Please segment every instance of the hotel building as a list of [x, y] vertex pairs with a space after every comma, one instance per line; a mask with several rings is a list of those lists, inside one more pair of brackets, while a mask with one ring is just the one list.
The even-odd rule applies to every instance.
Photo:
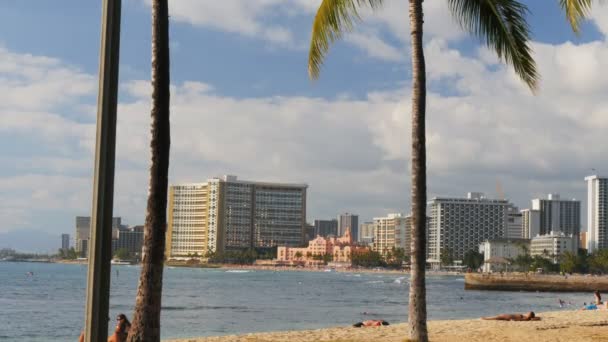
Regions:
[[508, 208], [507, 215], [507, 223], [506, 238], [511, 239], [517, 239], [522, 237], [523, 231], [523, 214], [519, 211], [517, 207], [512, 206]]
[[530, 256], [542, 256], [547, 258], [551, 258], [554, 263], [557, 263], [561, 255], [566, 252], [576, 253], [577, 249], [578, 237], [571, 235], [566, 235], [562, 232], [552, 232], [549, 234], [543, 235], [539, 235], [531, 239], [530, 250]]
[[195, 254], [202, 256], [208, 253], [251, 248], [268, 248], [280, 245], [296, 247], [303, 244], [306, 230], [306, 184], [290, 184], [259, 182], [237, 180], [236, 176], [228, 176], [213, 178], [204, 183], [196, 183], [172, 185], [169, 190], [169, 210], [166, 252], [167, 258], [177, 258]]
[[522, 234], [521, 238], [530, 239], [540, 234], [540, 211], [531, 209], [525, 209], [521, 210], [522, 218]]
[[451, 252], [455, 260], [462, 260], [465, 253], [470, 250], [478, 250], [482, 241], [506, 237], [508, 226], [508, 214], [513, 206], [509, 201], [501, 199], [488, 199], [481, 193], [468, 193], [467, 198], [457, 198], [437, 197], [432, 199], [429, 203], [431, 214], [429, 222], [427, 248], [428, 262], [435, 265], [440, 265], [441, 253], [447, 250]]
[[410, 254], [411, 228], [411, 216], [405, 216], [399, 213], [390, 214], [386, 217], [382, 217], [374, 218], [374, 238], [372, 248], [372, 250], [378, 252], [383, 256], [384, 256], [395, 248], [404, 248], [406, 256]]
[[608, 178], [600, 177], [594, 174], [593, 176], [584, 177], [587, 182], [587, 221], [588, 227], [586, 239], [588, 252], [591, 253], [599, 249], [608, 248]]
[[359, 232], [358, 236], [359, 238], [358, 242], [360, 242], [364, 244], [370, 244], [373, 242], [374, 238], [374, 232], [375, 226], [374, 222], [364, 222], [366, 223], [361, 223], [359, 227]]
[[532, 199], [532, 210], [539, 210], [540, 218], [539, 235], [545, 235], [553, 232], [557, 233], [562, 232], [567, 235], [574, 235], [578, 237], [581, 225], [580, 201], [574, 199], [570, 200], [560, 199], [559, 194], [549, 194], [547, 199]]
[[357, 247], [353, 240], [348, 228], [343, 237], [326, 237], [318, 236], [309, 242], [307, 247], [302, 248], [281, 246], [277, 247], [277, 262], [280, 264], [297, 264], [309, 266], [320, 266], [326, 264], [320, 256], [331, 255], [332, 263], [346, 264], [350, 265], [352, 261], [352, 253], [356, 251], [365, 250], [365, 248]]

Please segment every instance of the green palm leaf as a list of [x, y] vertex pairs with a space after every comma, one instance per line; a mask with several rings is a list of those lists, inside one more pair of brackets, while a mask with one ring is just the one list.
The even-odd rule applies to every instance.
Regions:
[[332, 43], [341, 38], [344, 32], [352, 30], [353, 22], [360, 19], [358, 12], [358, 7], [367, 5], [374, 9], [382, 5], [383, 0], [323, 0], [318, 10], [313, 23], [311, 40], [308, 63], [308, 70], [309, 76], [313, 79], [317, 79], [320, 72], [320, 68], [327, 53]]
[[487, 46], [495, 51], [499, 57], [507, 63], [512, 65], [517, 75], [529, 86], [532, 91], [536, 90], [538, 84], [539, 76], [529, 43], [530, 37], [530, 30], [526, 20], [528, 9], [524, 4], [514, 0], [447, 0], [452, 13], [464, 29], [484, 40]]
[[567, 18], [570, 23], [573, 30], [577, 33], [579, 32], [579, 25], [581, 20], [585, 18], [588, 14], [591, 8], [592, 0], [560, 0], [560, 5], [565, 12]]

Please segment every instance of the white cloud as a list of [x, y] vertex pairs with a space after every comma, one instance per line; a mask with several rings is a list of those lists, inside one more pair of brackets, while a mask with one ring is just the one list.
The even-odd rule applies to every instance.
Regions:
[[[216, 1], [184, 0], [169, 1], [171, 19], [189, 23], [196, 26], [203, 26], [222, 31], [240, 34], [252, 38], [260, 39], [286, 46], [291, 46], [294, 42], [292, 32], [284, 27], [270, 24], [263, 19], [271, 16], [275, 7], [282, 4], [282, 0], [258, 0], [254, 1], [244, 0]], [[150, 7], [151, 1], [145, 0], [146, 4]]]
[[405, 51], [402, 51], [388, 44], [379, 38], [377, 34], [356, 32], [345, 36], [345, 41], [346, 41], [364, 50], [369, 57], [377, 58], [382, 60], [396, 62], [405, 62], [406, 60]]
[[[169, 2], [171, 19], [197, 26], [241, 35], [253, 39], [263, 40], [284, 47], [303, 49], [308, 46], [308, 34], [303, 37], [288, 27], [275, 24], [270, 18], [305, 16], [312, 20], [321, 0], [254, 0], [207, 1], [195, 0], [177, 0]], [[405, 60], [403, 50], [409, 39], [408, 1], [399, 0], [387, 0], [384, 6], [373, 13], [371, 9], [364, 7], [359, 11], [364, 21], [357, 25], [365, 32], [370, 30], [391, 35], [401, 40], [399, 46], [394, 46], [388, 43], [378, 34], [373, 35], [358, 33], [346, 34], [346, 41], [366, 51], [370, 57], [390, 61]], [[425, 17], [425, 36], [430, 37], [441, 37], [448, 40], [460, 39], [464, 35], [452, 19], [444, 1], [426, 1], [424, 5]], [[148, 5], [152, 4], [150, 0], [143, 0]], [[306, 34], [311, 28], [306, 27]]]
[[[524, 207], [530, 198], [545, 192], [562, 192], [563, 196], [583, 198], [585, 189], [582, 178], [591, 167], [607, 170], [606, 148], [601, 145], [608, 125], [608, 102], [604, 98], [608, 85], [603, 72], [607, 67], [608, 47], [605, 42], [560, 45], [534, 44], [543, 81], [539, 96], [533, 96], [508, 68], [498, 64], [481, 49], [478, 56], [466, 56], [451, 48], [445, 40], [430, 39], [426, 45], [428, 79], [430, 83], [439, 84], [450, 96], [429, 92], [427, 114], [429, 185], [430, 194], [458, 195], [470, 190], [486, 190], [491, 196], [497, 179], [502, 182], [506, 193]], [[223, 173], [234, 173], [245, 179], [310, 183], [309, 218], [330, 217], [340, 210], [359, 212], [365, 219], [392, 211], [407, 211], [409, 194], [410, 89], [402, 88], [370, 93], [364, 98], [341, 96], [329, 99], [300, 96], [237, 98], [220, 94], [211, 85], [193, 80], [172, 86], [172, 137], [171, 182], [198, 181]], [[0, 87], [28, 89], [31, 97], [11, 97], [0, 103], [0, 140], [16, 137], [51, 149], [42, 159], [36, 154], [1, 159], [13, 168], [0, 177], [0, 219], [4, 229], [36, 224], [32, 209], [64, 211], [69, 223], [75, 215], [88, 213], [90, 200], [92, 153], [95, 133], [93, 122], [62, 113], [64, 107], [90, 108], [90, 98], [94, 91], [93, 77], [54, 59], [19, 54], [3, 49], [0, 54], [7, 57], [0, 65]], [[130, 81], [120, 88], [130, 97], [119, 104], [115, 211], [133, 224], [142, 222], [147, 191], [149, 152], [149, 81]], [[389, 48], [383, 53], [385, 58], [397, 58], [397, 53]]]
[[600, 1], [593, 2], [593, 7], [590, 13], [591, 19], [597, 27], [598, 27], [599, 31], [603, 33], [604, 37], [608, 36], [608, 6], [604, 2]]

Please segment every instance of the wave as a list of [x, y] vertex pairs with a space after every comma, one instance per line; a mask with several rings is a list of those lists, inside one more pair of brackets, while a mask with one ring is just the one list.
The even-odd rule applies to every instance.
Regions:
[[[404, 281], [405, 277], [400, 277], [396, 279], [395, 278], [394, 283], [400, 284]], [[407, 282], [406, 280], [405, 282]]]
[[240, 310], [238, 311], [244, 310], [248, 310], [251, 308], [244, 306], [209, 306], [203, 305], [201, 306], [162, 306], [162, 310], [171, 311], [175, 311], [198, 310]]
[[371, 284], [380, 283], [384, 283], [384, 281], [380, 280], [376, 280], [378, 281], [367, 281], [366, 284]]
[[226, 270], [225, 273], [248, 273], [252, 271], [249, 270]]

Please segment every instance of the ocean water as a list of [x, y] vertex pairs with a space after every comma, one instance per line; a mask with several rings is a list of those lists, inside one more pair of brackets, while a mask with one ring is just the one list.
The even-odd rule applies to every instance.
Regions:
[[[392, 322], [402, 322], [407, 320], [408, 278], [400, 275], [326, 272], [286, 272], [209, 269], [165, 268], [162, 320], [162, 338], [176, 338], [267, 331], [319, 328], [350, 324], [367, 319], [382, 319]], [[0, 341], [76, 341], [83, 326], [87, 266], [77, 265], [0, 262]], [[593, 299], [592, 294], [580, 293], [541, 293], [465, 291], [463, 276], [428, 276], [427, 281], [428, 311], [429, 319], [460, 319], [514, 312], [559, 310], [558, 297], [572, 302], [571, 310]], [[110, 317], [114, 318], [119, 313], [125, 313], [131, 319], [140, 267], [135, 266], [113, 266], [112, 277]]]

